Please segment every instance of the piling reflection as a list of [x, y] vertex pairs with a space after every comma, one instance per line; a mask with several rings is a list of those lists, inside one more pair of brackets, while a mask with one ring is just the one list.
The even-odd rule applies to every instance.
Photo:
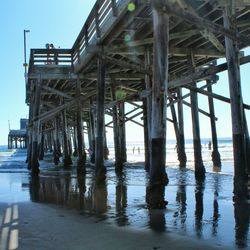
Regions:
[[220, 185], [219, 179], [219, 175], [215, 175], [213, 176], [214, 186], [214, 191], [213, 208], [213, 215], [212, 230], [212, 234], [213, 236], [217, 236], [219, 217], [220, 217], [219, 210], [219, 205], [218, 201]]
[[[227, 242], [228, 245], [234, 241], [238, 248], [249, 247], [249, 228], [250, 204], [242, 202], [236, 202], [233, 207], [231, 202], [232, 194], [228, 188], [231, 182], [229, 177], [218, 174], [207, 174], [206, 182], [195, 182], [193, 172], [188, 170], [172, 170], [171, 185], [167, 188], [164, 186], [148, 186], [144, 183], [147, 181], [147, 175], [139, 169], [131, 168], [126, 169], [118, 173], [114, 168], [107, 171], [107, 179], [96, 179], [94, 173], [88, 170], [86, 174], [79, 174], [68, 171], [42, 173], [39, 177], [30, 178], [29, 187], [30, 197], [32, 201], [37, 202], [57, 204], [76, 209], [83, 215], [94, 216], [98, 218], [97, 222], [108, 219], [119, 226], [130, 226], [138, 228], [149, 228], [156, 232], [166, 232], [166, 230], [176, 232], [183, 235], [194, 236], [204, 239], [209, 239], [220, 242], [222, 241]], [[163, 203], [166, 207], [165, 194], [165, 189], [169, 198], [169, 204], [166, 209], [161, 207]]]
[[163, 185], [156, 185], [152, 186], [150, 185], [146, 187], [146, 202], [149, 210], [148, 212], [149, 220], [148, 224], [151, 229], [157, 232], [163, 232], [167, 229], [166, 228], [165, 209], [164, 209], [167, 203], [164, 199], [165, 193], [165, 186]]
[[[180, 171], [177, 177], [178, 179], [178, 187], [176, 195], [177, 209], [175, 216], [176, 218], [177, 216], [180, 218], [181, 228], [185, 230], [186, 224], [187, 213], [186, 212], [187, 205], [186, 186], [187, 185], [186, 180], [186, 174], [185, 170], [180, 170]], [[177, 223], [176, 221], [175, 223]]]
[[117, 173], [116, 195], [116, 221], [119, 226], [122, 226], [130, 224], [128, 223], [127, 208], [127, 191], [126, 178], [125, 173], [119, 172], [121, 173]]
[[40, 183], [40, 177], [38, 176], [33, 175], [31, 176], [30, 177], [29, 183], [30, 187], [30, 190], [29, 188], [31, 200], [34, 202], [37, 202], [41, 199], [39, 199]]
[[77, 177], [77, 181], [75, 191], [75, 193], [76, 197], [79, 191], [79, 209], [82, 210], [84, 209], [85, 205], [85, 198], [84, 200], [86, 189], [86, 176], [84, 175], [79, 175], [78, 173]]
[[163, 209], [166, 207], [167, 203], [167, 201], [165, 201], [165, 185], [160, 184], [156, 184], [152, 185], [149, 184], [146, 189], [146, 202], [149, 209]]
[[195, 198], [196, 202], [195, 211], [195, 224], [196, 234], [198, 238], [201, 238], [202, 236], [203, 224], [202, 220], [203, 216], [203, 198], [204, 186], [204, 182], [202, 181], [196, 181]]
[[236, 244], [239, 248], [243, 248], [248, 246], [247, 242], [248, 240], [249, 225], [250, 215], [250, 204], [245, 201], [236, 201], [234, 205], [235, 226], [235, 240]]
[[106, 179], [99, 180], [95, 180], [95, 178], [92, 183], [92, 195], [91, 193], [93, 205], [92, 209], [97, 215], [101, 215], [105, 216], [102, 218], [106, 217], [105, 213], [107, 212], [107, 197], [108, 193], [107, 190], [107, 186]]

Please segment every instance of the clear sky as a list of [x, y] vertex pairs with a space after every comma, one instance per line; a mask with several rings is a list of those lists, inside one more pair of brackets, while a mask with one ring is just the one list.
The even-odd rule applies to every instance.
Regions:
[[87, 17], [96, 0], [42, 0], [10, 0], [1, 2], [0, 26], [1, 34], [1, 41], [0, 52], [1, 56], [0, 67], [1, 71], [0, 86], [0, 145], [7, 145], [8, 123], [9, 120], [11, 129], [19, 129], [19, 124], [20, 118], [26, 118], [28, 115], [28, 109], [25, 103], [25, 92], [24, 69], [23, 65], [24, 59], [24, 46], [23, 29], [30, 30], [26, 35], [27, 47], [27, 59], [29, 59], [29, 52], [30, 48], [45, 48], [45, 43], [53, 43], [55, 47], [66, 48], [71, 48], [77, 37]]
[[[1, 32], [1, 44], [0, 49], [1, 55], [0, 104], [0, 145], [7, 145], [8, 123], [9, 120], [11, 129], [19, 129], [19, 119], [28, 117], [28, 109], [25, 103], [25, 93], [24, 70], [23, 64], [24, 60], [23, 29], [30, 30], [26, 35], [27, 45], [27, 59], [29, 59], [29, 48], [44, 48], [46, 43], [53, 43], [55, 47], [66, 48], [71, 48], [96, 0], [55, 0], [51, 1], [45, 0], [42, 1], [38, 0], [10, 0], [1, 2], [0, 28]], [[231, 130], [230, 105], [219, 101], [215, 101], [216, 111], [216, 115], [219, 119], [217, 123], [218, 136], [223, 137], [230, 137], [232, 133]], [[250, 64], [241, 67], [243, 98], [246, 103], [250, 103], [249, 78]], [[227, 72], [219, 74], [220, 78], [219, 82], [213, 88], [216, 93], [229, 97]], [[128, 141], [141, 139], [143, 135], [142, 128], [127, 122], [127, 137]], [[210, 136], [210, 123], [208, 118], [200, 114], [201, 130], [201, 136], [206, 138]], [[190, 108], [185, 107], [185, 130], [186, 138], [192, 138], [192, 134]], [[199, 96], [199, 104], [202, 109], [208, 111], [207, 98]], [[168, 123], [167, 134], [168, 138], [174, 138], [173, 127], [171, 123]], [[250, 49], [245, 49], [245, 55], [250, 55]], [[111, 135], [107, 140], [113, 140]], [[247, 110], [248, 118], [250, 114]], [[167, 117], [171, 118], [170, 113]]]

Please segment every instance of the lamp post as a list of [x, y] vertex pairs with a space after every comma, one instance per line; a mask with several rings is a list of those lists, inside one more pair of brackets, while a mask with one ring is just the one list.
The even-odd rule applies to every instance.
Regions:
[[24, 64], [23, 65], [25, 69], [25, 75], [24, 73], [25, 80], [26, 82], [27, 76], [27, 66], [28, 66], [26, 58], [26, 33], [30, 32], [30, 30], [24, 30]]

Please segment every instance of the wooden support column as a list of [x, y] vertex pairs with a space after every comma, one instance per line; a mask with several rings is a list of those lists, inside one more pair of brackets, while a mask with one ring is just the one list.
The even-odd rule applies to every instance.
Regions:
[[[144, 122], [144, 138], [145, 158], [145, 167], [146, 171], [149, 171], [150, 167], [151, 147], [151, 107], [152, 99], [150, 94], [143, 102]], [[150, 50], [151, 49], [147, 48], [144, 55], [145, 71], [146, 72], [150, 72], [151, 66], [151, 55]], [[149, 91], [151, 91], [152, 85], [152, 80], [151, 76], [147, 73], [145, 73], [145, 89]]]
[[[28, 122], [29, 122], [27, 129], [27, 159], [26, 157], [27, 169], [30, 170], [31, 170], [31, 165], [32, 147], [32, 134], [33, 128], [32, 130], [33, 122], [32, 124], [33, 114], [33, 109], [34, 99], [34, 95], [35, 94], [31, 95], [29, 109], [29, 118]], [[32, 80], [31, 89], [33, 92], [33, 82]]]
[[169, 52], [169, 17], [165, 11], [161, 1], [157, 0], [152, 1], [153, 13], [153, 26], [154, 36], [153, 40], [154, 44], [153, 49], [153, 73], [151, 113], [151, 135], [150, 139], [151, 151], [149, 175], [150, 178], [147, 190], [147, 202], [149, 208], [165, 208], [167, 203], [164, 198], [165, 188], [164, 186], [168, 184], [168, 177], [166, 173], [166, 114], [167, 100], [168, 78], [168, 70], [169, 64], [168, 60]]
[[74, 129], [73, 141], [74, 147], [73, 156], [76, 157], [78, 156], [78, 151], [77, 147], [78, 149], [77, 144], [77, 128], [75, 125], [73, 129]]
[[40, 103], [41, 85], [41, 81], [40, 79], [35, 82], [34, 91], [34, 99], [33, 106], [34, 104], [33, 111], [33, 116], [32, 139], [31, 161], [31, 171], [33, 175], [38, 175], [39, 173], [39, 163], [38, 158], [39, 154], [38, 149], [38, 145], [39, 131], [40, 123], [39, 119], [35, 118], [39, 115], [40, 107]]
[[149, 131], [147, 115], [148, 116], [147, 104], [147, 100], [145, 98], [143, 101], [143, 120], [144, 138], [144, 142], [145, 166], [145, 170], [148, 171], [149, 171], [150, 165], [150, 159], [149, 142]]
[[91, 99], [90, 101], [90, 106], [91, 108], [89, 114], [89, 135], [90, 139], [89, 142], [90, 146], [89, 150], [90, 154], [90, 159], [91, 163], [95, 163], [95, 129], [96, 131], [95, 126], [95, 121], [93, 111], [91, 110], [92, 108], [93, 103]]
[[63, 150], [64, 158], [63, 160], [64, 166], [68, 166], [72, 164], [72, 162], [69, 152], [68, 135], [68, 130], [66, 114], [66, 110], [63, 110], [62, 115], [62, 125], [63, 141]]
[[39, 146], [39, 160], [43, 160], [44, 156], [44, 140], [45, 140], [44, 136], [44, 132], [42, 132]]
[[[194, 158], [195, 178], [199, 180], [201, 180], [205, 178], [205, 168], [203, 164], [202, 158], [201, 147], [200, 130], [199, 117], [198, 102], [198, 98], [197, 93], [191, 90], [190, 92], [191, 106], [192, 120], [193, 138]], [[195, 67], [194, 62], [193, 54], [191, 53], [190, 58], [189, 56], [190, 71], [193, 71], [194, 67]], [[193, 85], [196, 87], [196, 83], [194, 81]]]
[[77, 79], [76, 94], [78, 96], [79, 100], [77, 106], [77, 115], [76, 119], [77, 127], [77, 143], [78, 155], [77, 170], [81, 172], [85, 172], [85, 167], [86, 155], [84, 145], [84, 140], [83, 125], [82, 114], [82, 110], [80, 98], [81, 92], [81, 83], [79, 79]]
[[[32, 127], [31, 129], [32, 124], [33, 110], [32, 112], [33, 104], [33, 98], [35, 97], [31, 96], [31, 102], [29, 108], [29, 124], [27, 132], [28, 137], [27, 142], [27, 157], [26, 161], [27, 165], [27, 169], [31, 170], [31, 163], [32, 147]], [[12, 145], [12, 140], [11, 142], [11, 147]]]
[[67, 128], [67, 132], [68, 144], [69, 150], [69, 154], [71, 157], [73, 152], [72, 149], [72, 135], [71, 126], [68, 126]]
[[126, 143], [126, 135], [125, 118], [125, 103], [123, 102], [118, 104], [118, 121], [119, 137], [120, 151], [120, 155], [122, 163], [126, 162], [127, 160]]
[[[221, 167], [221, 162], [220, 155], [218, 149], [217, 133], [216, 128], [216, 124], [215, 115], [213, 98], [210, 95], [208, 98], [209, 105], [210, 119], [211, 126], [212, 144], [213, 148], [212, 155], [212, 160], [215, 167]], [[212, 91], [211, 80], [207, 80], [208, 88], [207, 86], [207, 91], [212, 94]]]
[[97, 176], [101, 176], [105, 173], [104, 158], [104, 119], [105, 119], [104, 115], [105, 93], [105, 64], [104, 59], [101, 54], [98, 57], [98, 69], [97, 88], [96, 119], [96, 124], [95, 151], [95, 171]]
[[[179, 158], [179, 150], [178, 150], [180, 143], [180, 136], [178, 123], [175, 107], [173, 103], [173, 99], [170, 97], [169, 96], [170, 104], [170, 109], [171, 111], [173, 124], [176, 137], [176, 147], [178, 155], [178, 160]], [[171, 104], [172, 102], [172, 106]]]
[[53, 152], [53, 138], [52, 140], [53, 136], [53, 130], [52, 130], [48, 132], [48, 148], [49, 152]]
[[[164, 11], [164, 9], [160, 2], [161, 1], [153, 1], [153, 19], [154, 41], [154, 48], [153, 73], [152, 96], [151, 123], [151, 145], [152, 149], [151, 153], [150, 176], [150, 185], [164, 185], [168, 183], [168, 178], [165, 170], [166, 152], [166, 102], [168, 83], [168, 71], [169, 41], [169, 17]], [[164, 201], [159, 203], [163, 205]]]
[[[118, 121], [118, 116], [117, 105], [116, 105], [112, 108], [113, 120], [113, 130], [114, 140], [115, 158], [115, 163], [116, 171], [121, 171], [123, 167], [123, 162], [121, 158], [121, 152], [119, 136]], [[115, 90], [115, 84], [112, 78], [111, 83], [111, 93], [112, 101], [116, 101]]]
[[177, 146], [178, 159], [180, 164], [180, 167], [186, 167], [186, 163], [187, 159], [185, 149], [185, 144], [184, 129], [184, 125], [183, 108], [182, 94], [182, 90], [180, 87], [177, 91], [178, 103], [178, 114], [179, 132], [179, 143]]
[[245, 137], [246, 153], [246, 171], [248, 175], [248, 180], [250, 176], [250, 145], [249, 134], [247, 122], [245, 111], [246, 110], [243, 110], [244, 120], [244, 127]]
[[59, 158], [62, 154], [61, 152], [61, 148], [60, 131], [60, 121], [59, 117], [57, 117], [54, 119], [54, 123], [53, 140], [53, 145], [54, 151], [53, 149], [54, 162], [58, 164]]
[[[241, 89], [240, 73], [239, 64], [239, 50], [236, 42], [226, 36], [225, 38], [226, 56], [228, 68], [229, 87], [230, 91], [231, 106], [232, 128], [233, 137], [234, 169], [234, 199], [247, 199], [247, 181], [246, 164], [247, 160], [246, 153], [246, 148], [244, 132], [243, 126], [244, 122], [243, 111], [243, 105]], [[224, 27], [229, 30], [236, 31], [236, 24], [235, 11], [232, 6], [227, 5], [224, 10]]]

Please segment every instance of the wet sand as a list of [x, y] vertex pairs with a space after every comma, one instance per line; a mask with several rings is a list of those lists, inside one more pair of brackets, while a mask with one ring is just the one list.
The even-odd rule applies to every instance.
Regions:
[[148, 210], [146, 199], [146, 189], [147, 177], [141, 164], [127, 165], [123, 174], [117, 176], [112, 166], [108, 167], [106, 181], [100, 185], [95, 182], [93, 176], [93, 171], [90, 166], [85, 177], [77, 175], [74, 167], [70, 169], [53, 168], [48, 155], [41, 165], [41, 173], [39, 178], [32, 179], [25, 168], [23, 152], [18, 152], [9, 160], [0, 164], [0, 198], [1, 242], [0, 249], [160, 249], [226, 249], [249, 248], [250, 244], [249, 225], [249, 203], [232, 204], [232, 176], [215, 173], [207, 173], [205, 183], [196, 183], [191, 170], [180, 171], [176, 169], [166, 168], [170, 181], [165, 190], [164, 198], [169, 202], [165, 210]]

